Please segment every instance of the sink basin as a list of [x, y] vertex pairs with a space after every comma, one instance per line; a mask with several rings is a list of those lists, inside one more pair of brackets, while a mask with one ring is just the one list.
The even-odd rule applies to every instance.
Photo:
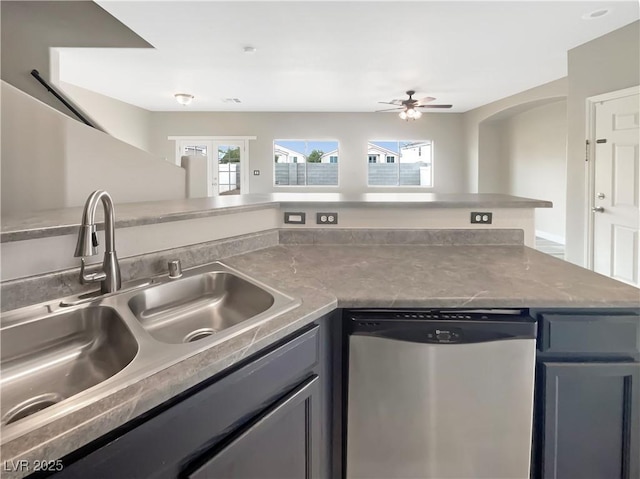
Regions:
[[268, 310], [275, 302], [274, 296], [268, 291], [230, 272], [222, 271], [213, 271], [184, 278], [146, 289], [132, 297], [129, 302], [129, 307], [141, 324], [152, 337], [161, 342], [174, 344], [194, 342], [208, 337], [239, 324]]
[[44, 425], [80, 410], [120, 390], [136, 384], [153, 374], [178, 363], [234, 336], [258, 327], [263, 323], [297, 307], [300, 301], [217, 261], [185, 270], [181, 279], [172, 279], [165, 275], [127, 284], [118, 292], [95, 296], [89, 293], [52, 300], [3, 313], [0, 317], [0, 446]]
[[135, 338], [122, 319], [111, 307], [92, 306], [56, 314], [43, 314], [9, 323], [0, 330], [1, 346], [0, 386], [1, 396], [1, 426], [12, 424], [75, 395], [108, 379], [126, 367], [136, 357], [138, 346]]

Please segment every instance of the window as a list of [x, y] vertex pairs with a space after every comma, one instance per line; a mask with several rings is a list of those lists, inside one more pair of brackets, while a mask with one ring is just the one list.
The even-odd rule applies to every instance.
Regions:
[[[404, 141], [394, 140], [386, 141], [368, 141], [368, 186], [402, 186], [433, 187], [433, 142], [429, 140]], [[381, 157], [385, 158], [386, 163], [379, 163], [376, 159]]]
[[317, 140], [274, 140], [274, 185], [279, 186], [338, 186], [338, 164], [339, 154], [337, 141]]

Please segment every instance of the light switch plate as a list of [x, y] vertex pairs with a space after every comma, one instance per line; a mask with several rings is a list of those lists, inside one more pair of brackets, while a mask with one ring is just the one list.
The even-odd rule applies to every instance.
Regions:
[[253, 170], [253, 175], [255, 176], [259, 176], [260, 174], [260, 170]]
[[285, 212], [284, 215], [284, 223], [287, 224], [305, 224], [306, 220], [306, 214], [303, 212]]

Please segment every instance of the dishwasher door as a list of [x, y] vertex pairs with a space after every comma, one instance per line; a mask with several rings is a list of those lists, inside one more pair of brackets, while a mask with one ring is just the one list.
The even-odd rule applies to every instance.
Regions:
[[347, 427], [347, 478], [386, 479], [461, 479], [465, 478], [510, 479], [528, 479], [530, 473], [535, 355], [535, 323], [531, 321], [400, 321], [366, 321], [354, 328], [349, 338], [348, 410]]

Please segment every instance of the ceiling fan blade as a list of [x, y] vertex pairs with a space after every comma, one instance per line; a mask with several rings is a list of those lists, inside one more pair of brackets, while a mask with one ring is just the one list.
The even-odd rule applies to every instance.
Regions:
[[400, 100], [393, 100], [390, 102], [380, 101], [377, 103], [386, 104], [394, 105], [398, 106], [402, 106], [402, 101]]
[[394, 111], [401, 110], [404, 108], [402, 107], [396, 107], [398, 108], [393, 108], [381, 110], [377, 110], [374, 112], [379, 112]]
[[438, 108], [445, 109], [452, 108], [453, 105], [449, 104], [440, 104], [438, 105], [421, 105], [418, 107], [423, 108]]
[[418, 100], [417, 105], [417, 106], [421, 106], [427, 103], [434, 101], [436, 98], [428, 96]]

